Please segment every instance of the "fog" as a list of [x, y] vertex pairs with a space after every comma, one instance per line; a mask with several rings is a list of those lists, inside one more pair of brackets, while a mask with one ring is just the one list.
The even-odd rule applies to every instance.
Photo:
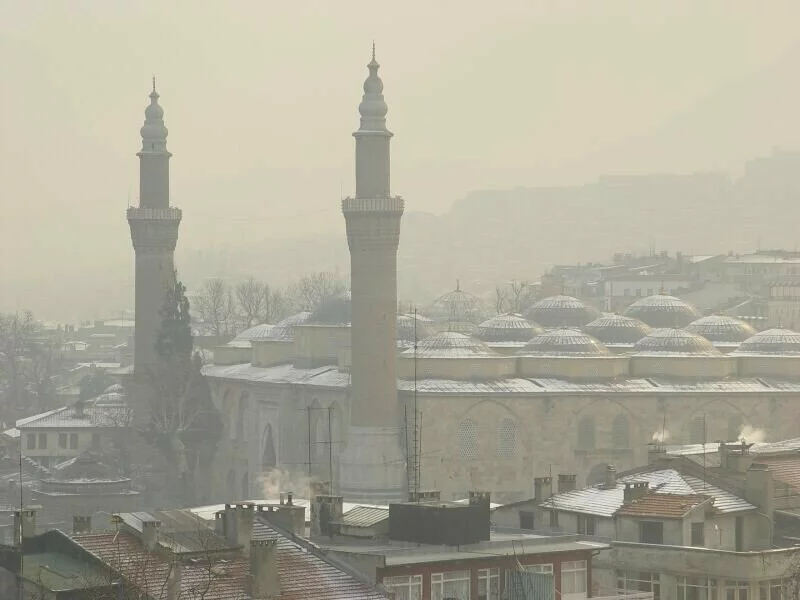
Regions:
[[[792, 0], [757, 3], [694, 0], [537, 3], [528, 0], [481, 3], [408, 1], [397, 5], [362, 2], [20, 2], [0, 1], [0, 179], [2, 187], [0, 311], [29, 308], [48, 318], [93, 318], [132, 306], [133, 254], [124, 209], [137, 200], [139, 131], [152, 75], [156, 75], [170, 137], [172, 202], [184, 210], [176, 261], [190, 280], [213, 275], [196, 269], [198, 253], [233, 252], [279, 238], [330, 235], [341, 241], [340, 255], [294, 265], [286, 255], [257, 251], [252, 263], [266, 280], [293, 270], [348, 267], [339, 199], [353, 190], [353, 132], [371, 43], [376, 40], [393, 139], [393, 191], [406, 197], [408, 211], [441, 214], [474, 190], [590, 184], [603, 174], [720, 171], [736, 178], [746, 161], [781, 147], [797, 147], [796, 114], [800, 99], [796, 74], [800, 5]], [[572, 258], [597, 258], [611, 244], [573, 240], [568, 256], [552, 245], [539, 250], [537, 267]], [[642, 233], [628, 245], [643, 247], [663, 233], [634, 210], [620, 227]], [[729, 239], [710, 239], [708, 245], [726, 251]], [[755, 234], [741, 243], [755, 247]], [[700, 238], [686, 240], [699, 250]]]

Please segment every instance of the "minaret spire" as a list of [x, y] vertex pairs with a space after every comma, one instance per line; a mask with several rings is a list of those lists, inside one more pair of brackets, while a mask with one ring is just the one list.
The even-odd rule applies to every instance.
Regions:
[[390, 196], [390, 140], [393, 135], [386, 127], [386, 117], [388, 108], [383, 95], [383, 83], [378, 74], [380, 66], [376, 59], [374, 41], [373, 43], [371, 60], [367, 65], [369, 73], [364, 83], [362, 100], [359, 105], [360, 127], [353, 135], [356, 139], [356, 198], [384, 198]]
[[154, 74], [152, 77], [152, 92], [153, 94], [157, 94], [156, 89], [156, 78]]

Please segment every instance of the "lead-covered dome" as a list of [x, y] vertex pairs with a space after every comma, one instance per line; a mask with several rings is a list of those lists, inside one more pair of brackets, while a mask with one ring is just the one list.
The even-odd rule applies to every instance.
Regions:
[[474, 332], [473, 337], [484, 342], [491, 343], [507, 343], [526, 342], [536, 335], [544, 331], [538, 324], [530, 322], [518, 314], [503, 314], [491, 318], [481, 323]]
[[447, 331], [435, 334], [419, 342], [416, 349], [411, 348], [403, 352], [401, 356], [424, 358], [461, 358], [494, 357], [499, 355], [484, 343], [461, 333]]
[[348, 326], [351, 322], [351, 296], [349, 290], [339, 295], [330, 297], [322, 301], [312, 313], [306, 324], [338, 326]]
[[721, 354], [709, 340], [699, 335], [680, 329], [663, 328], [654, 330], [634, 345], [633, 352], [637, 355], [681, 355], [704, 356], [717, 356]]
[[434, 331], [431, 320], [416, 314], [399, 314], [396, 320], [396, 337], [398, 342], [398, 346], [404, 347], [413, 345], [415, 341], [420, 341], [433, 335]]
[[650, 326], [636, 318], [613, 314], [606, 314], [584, 326], [584, 331], [606, 345], [623, 345], [634, 344], [643, 338], [651, 332]]
[[676, 297], [662, 294], [658, 294], [640, 299], [629, 306], [624, 313], [625, 316], [639, 319], [648, 325], [655, 328], [680, 328], [685, 327], [700, 317], [701, 313], [696, 307]]
[[478, 324], [489, 318], [490, 312], [477, 296], [461, 290], [458, 283], [456, 289], [441, 296], [432, 303], [425, 312], [428, 317], [432, 318], [439, 327], [446, 330], [461, 333], [471, 333]]
[[259, 339], [268, 338], [274, 325], [266, 324], [259, 324], [243, 331], [234, 337], [233, 341], [250, 341]]
[[557, 295], [542, 299], [526, 311], [524, 317], [546, 328], [555, 327], [582, 327], [599, 316], [599, 312], [594, 308], [586, 305], [576, 298], [564, 295]]
[[733, 317], [722, 315], [712, 315], [699, 318], [684, 328], [684, 330], [704, 337], [713, 343], [722, 344], [738, 344], [755, 335], [755, 330], [747, 323]]
[[755, 355], [800, 355], [800, 333], [791, 330], [779, 328], [774, 328], [759, 332], [742, 342], [734, 354]]
[[590, 335], [578, 329], [564, 328], [548, 330], [534, 337], [517, 353], [527, 356], [607, 356], [611, 353], [601, 342]]
[[312, 313], [307, 311], [303, 311], [290, 316], [280, 321], [271, 327], [268, 337], [260, 339], [271, 341], [284, 341], [289, 342], [294, 340], [294, 327], [305, 324], [311, 317]]

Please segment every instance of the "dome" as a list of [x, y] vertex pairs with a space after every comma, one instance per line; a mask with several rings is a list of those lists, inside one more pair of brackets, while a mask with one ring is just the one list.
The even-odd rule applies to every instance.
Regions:
[[417, 341], [430, 337], [434, 332], [430, 320], [415, 314], [402, 314], [397, 316], [396, 325], [396, 337], [400, 346], [412, 345]]
[[759, 332], [742, 342], [734, 354], [782, 355], [800, 355], [800, 333], [786, 329], [775, 328]]
[[150, 96], [150, 103], [145, 110], [145, 120], [140, 132], [142, 138], [146, 141], [163, 141], [167, 139], [168, 131], [164, 124], [164, 109], [158, 104], [159, 94], [155, 91], [155, 81], [153, 84], [153, 90]]
[[310, 318], [312, 313], [304, 311], [290, 316], [280, 321], [270, 328], [269, 336], [261, 339], [271, 341], [285, 341], [289, 342], [294, 340], [294, 327], [306, 323]]
[[620, 315], [613, 314], [609, 315], [604, 315], [584, 326], [583, 330], [605, 344], [634, 344], [646, 336], [652, 330], [649, 326], [643, 322], [637, 319]]
[[103, 394], [109, 394], [111, 393], [122, 394], [126, 393], [122, 385], [118, 384], [113, 384], [104, 390]]
[[694, 321], [683, 329], [684, 330], [704, 337], [713, 343], [732, 344], [740, 343], [751, 337], [755, 334], [755, 330], [748, 324], [743, 321], [729, 316], [718, 315], [704, 316]]
[[462, 333], [471, 333], [477, 324], [481, 323], [490, 316], [490, 312], [484, 305], [479, 298], [467, 292], [461, 290], [458, 283], [456, 289], [441, 296], [428, 307], [426, 314], [430, 317], [439, 325], [451, 331]]
[[236, 336], [232, 341], [239, 342], [250, 341], [269, 338], [273, 325], [265, 324], [260, 324], [243, 331]]
[[373, 43], [372, 58], [368, 66], [369, 74], [363, 85], [364, 94], [361, 102], [359, 106], [359, 113], [363, 119], [370, 119], [383, 120], [388, 112], [388, 107], [384, 99], [383, 92], [384, 86], [378, 72], [380, 66], [375, 57], [375, 47]]
[[586, 305], [578, 299], [571, 296], [552, 296], [540, 300], [525, 312], [525, 318], [538, 323], [543, 327], [582, 327], [597, 317], [599, 313], [595, 308]]
[[517, 342], [526, 342], [536, 335], [544, 331], [538, 324], [531, 323], [518, 314], [503, 314], [489, 319], [481, 323], [474, 332], [473, 337], [482, 341], [490, 343]]
[[611, 353], [602, 343], [590, 335], [577, 329], [565, 328], [559, 328], [546, 331], [532, 338], [517, 354], [529, 356], [607, 356]]
[[493, 357], [498, 355], [484, 343], [457, 332], [440, 332], [419, 342], [416, 349], [411, 348], [403, 352], [401, 356], [424, 358], [462, 358]]
[[720, 355], [719, 351], [705, 338], [697, 334], [680, 329], [663, 328], [654, 330], [634, 345], [633, 352], [640, 355], [655, 354], [673, 354], [701, 356], [713, 356]]
[[659, 294], [640, 299], [629, 306], [625, 312], [625, 316], [637, 318], [654, 328], [678, 328], [685, 327], [700, 317], [701, 313], [693, 305], [673, 296]]
[[333, 296], [321, 302], [308, 319], [307, 324], [342, 326], [348, 326], [351, 322], [351, 299], [349, 291], [337, 296]]

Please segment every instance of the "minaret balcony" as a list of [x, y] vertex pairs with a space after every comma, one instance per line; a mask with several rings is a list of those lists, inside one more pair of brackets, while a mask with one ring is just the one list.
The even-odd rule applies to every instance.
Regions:
[[349, 197], [342, 200], [342, 210], [344, 214], [351, 213], [402, 213], [404, 209], [404, 201], [402, 197], [397, 196], [391, 197], [355, 198]]
[[175, 207], [161, 208], [128, 207], [127, 212], [127, 217], [129, 221], [150, 221], [165, 220], [180, 221], [182, 217], [182, 213], [181, 209]]

